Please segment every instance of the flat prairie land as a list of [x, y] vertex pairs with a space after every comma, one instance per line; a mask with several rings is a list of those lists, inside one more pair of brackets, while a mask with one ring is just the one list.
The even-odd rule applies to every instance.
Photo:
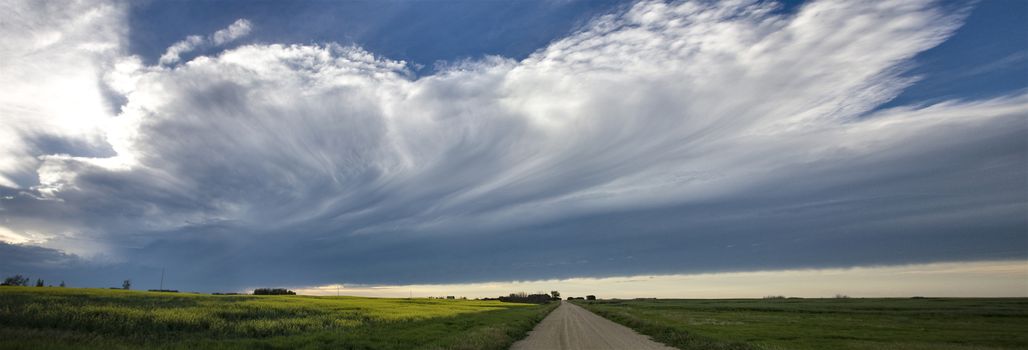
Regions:
[[841, 298], [837, 299], [784, 299], [692, 300], [656, 299], [581, 301], [574, 302], [604, 317], [627, 326], [660, 342], [683, 349], [864, 349], [965, 350], [1028, 349], [1028, 298], [924, 298], [898, 299]]
[[42, 287], [0, 287], [0, 349], [314, 349], [505, 349], [522, 337], [558, 303], [540, 305], [509, 303], [494, 301], [293, 296], [263, 296], [241, 295], [229, 296], [113, 290]]

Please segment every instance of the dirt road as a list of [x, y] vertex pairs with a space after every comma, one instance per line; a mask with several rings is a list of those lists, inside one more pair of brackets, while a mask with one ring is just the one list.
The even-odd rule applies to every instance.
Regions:
[[598, 350], [603, 349], [658, 350], [673, 350], [675, 349], [653, 341], [646, 336], [641, 335], [626, 327], [603, 318], [571, 303], [562, 301], [560, 306], [552, 312], [544, 319], [529, 333], [528, 337], [514, 344], [510, 350]]

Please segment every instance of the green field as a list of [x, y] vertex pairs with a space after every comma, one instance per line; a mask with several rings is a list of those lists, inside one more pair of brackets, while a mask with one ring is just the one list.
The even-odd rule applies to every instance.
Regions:
[[874, 299], [855, 298], [849, 299], [653, 300], [597, 301], [576, 303], [602, 316], [628, 326], [661, 342], [683, 349], [869, 349], [884, 350], [901, 349], [976, 350], [999, 349], [1028, 349], [1028, 299], [962, 299], [950, 298]]
[[539, 305], [506, 303], [491, 301], [292, 296], [228, 296], [93, 289], [18, 287], [0, 287], [0, 349], [131, 349], [140, 348], [185, 349], [226, 348], [249, 349], [320, 349], [504, 349], [523, 336], [557, 304]]

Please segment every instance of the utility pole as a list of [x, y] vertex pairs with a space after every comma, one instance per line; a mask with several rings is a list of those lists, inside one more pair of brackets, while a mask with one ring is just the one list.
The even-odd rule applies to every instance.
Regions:
[[337, 297], [341, 296], [340, 295], [340, 292], [339, 291], [340, 287], [337, 283]]
[[160, 287], [159, 289], [163, 291], [164, 290], [163, 285], [165, 273], [165, 268], [162, 267], [162, 271], [160, 283]]

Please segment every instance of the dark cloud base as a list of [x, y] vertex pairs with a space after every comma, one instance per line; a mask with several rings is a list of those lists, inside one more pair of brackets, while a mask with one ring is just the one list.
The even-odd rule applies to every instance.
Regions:
[[[168, 285], [185, 290], [212, 291], [267, 285], [303, 286], [336, 283], [388, 284], [472, 282], [649, 274], [717, 272], [886, 265], [952, 261], [1028, 259], [1024, 194], [1016, 180], [1027, 175], [1018, 158], [1024, 156], [1023, 130], [1013, 127], [995, 135], [995, 143], [984, 145], [954, 145], [957, 149], [940, 149], [938, 154], [950, 155], [940, 164], [923, 163], [922, 170], [851, 175], [853, 180], [872, 183], [848, 188], [838, 186], [838, 178], [847, 175], [829, 172], [811, 173], [809, 178], [835, 178], [827, 184], [784, 182], [760, 192], [746, 192], [743, 197], [659, 208], [598, 213], [492, 232], [391, 232], [387, 234], [351, 234], [316, 228], [286, 232], [253, 232], [252, 239], [240, 239], [240, 228], [228, 223], [193, 227], [182, 231], [160, 233], [170, 239], [155, 241], [137, 249], [122, 249], [130, 263], [102, 265], [48, 248], [3, 244], [1, 273], [20, 273], [95, 286], [100, 281], [136, 280], [142, 288], [154, 283], [161, 266], [169, 269]], [[993, 165], [988, 171], [971, 177], [957, 169], [979, 171], [981, 163]], [[916, 181], [933, 173], [936, 184]], [[888, 164], [867, 164], [868, 168], [884, 169]], [[960, 149], [960, 158], [951, 156]]]

